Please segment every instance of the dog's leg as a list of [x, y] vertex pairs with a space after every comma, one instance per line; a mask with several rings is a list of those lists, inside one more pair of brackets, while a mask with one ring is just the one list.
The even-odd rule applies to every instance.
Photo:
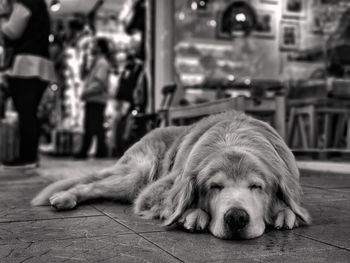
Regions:
[[187, 230], [191, 232], [199, 231], [203, 231], [206, 230], [209, 223], [210, 219], [207, 213], [201, 209], [199, 208], [195, 208], [197, 209], [188, 209], [181, 217], [178, 221], [178, 223], [184, 227]]
[[273, 209], [272, 207], [273, 213], [272, 211], [273, 217], [272, 222], [273, 226], [277, 229], [292, 229], [298, 227], [302, 222], [292, 210], [286, 205], [282, 202], [278, 200], [274, 205]]
[[285, 208], [278, 212], [275, 219], [274, 226], [277, 229], [285, 228], [288, 229], [293, 229], [294, 227], [298, 227], [299, 224], [297, 218], [295, 214], [290, 208], [286, 207]]
[[126, 176], [114, 175], [99, 181], [97, 181], [87, 184], [80, 184], [65, 191], [59, 192], [50, 197], [50, 204], [58, 210], [73, 209], [77, 204], [88, 200], [102, 198], [117, 200], [127, 202], [131, 202], [134, 200], [141, 189], [146, 186], [148, 180], [147, 176], [144, 171], [140, 171], [133, 174], [129, 174]]
[[144, 189], [140, 193], [137, 197], [134, 203], [134, 213], [144, 218], [157, 218], [161, 217], [161, 215], [165, 208], [164, 200], [166, 199], [169, 190], [173, 184], [175, 178], [173, 174], [170, 174], [149, 185]]
[[[55, 182], [49, 185], [45, 188], [31, 201], [31, 205], [36, 206], [49, 205], [49, 198], [56, 194], [56, 193], [63, 192], [67, 190], [72, 188], [77, 185], [87, 184], [107, 178], [116, 174], [116, 170], [121, 174], [126, 174], [129, 172], [125, 166], [122, 166], [117, 163], [116, 165], [107, 168], [97, 173], [93, 173], [78, 177], [74, 177], [61, 180]], [[73, 206], [72, 201], [71, 204], [66, 206]]]

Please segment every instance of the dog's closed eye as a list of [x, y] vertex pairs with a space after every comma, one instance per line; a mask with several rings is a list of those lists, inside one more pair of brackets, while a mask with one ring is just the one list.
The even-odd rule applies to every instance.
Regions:
[[211, 189], [209, 190], [217, 191], [221, 191], [224, 187], [222, 184], [216, 183], [212, 183], [209, 188]]
[[249, 189], [253, 191], [256, 190], [263, 190], [263, 185], [259, 183], [252, 183], [249, 185]]

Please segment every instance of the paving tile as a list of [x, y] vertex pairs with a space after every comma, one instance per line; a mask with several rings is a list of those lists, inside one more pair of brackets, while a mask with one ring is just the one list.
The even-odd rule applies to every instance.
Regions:
[[39, 183], [31, 184], [24, 184], [2, 185], [0, 187], [0, 222], [11, 221], [36, 220], [40, 219], [61, 218], [68, 217], [91, 216], [102, 215], [97, 210], [90, 206], [79, 206], [78, 208], [71, 211], [58, 212], [49, 206], [41, 207], [31, 207], [30, 202], [35, 195], [45, 186], [45, 184]]
[[45, 241], [50, 240], [85, 237], [104, 236], [114, 236], [120, 234], [130, 233], [131, 231], [108, 217], [102, 216], [95, 217], [71, 218], [31, 221], [22, 222], [0, 223], [0, 244], [5, 244], [19, 240], [27, 242], [33, 242], [45, 240]]
[[303, 191], [304, 193], [302, 197], [302, 201], [306, 203], [315, 203], [333, 201], [341, 201], [350, 200], [350, 189], [339, 189], [341, 190], [335, 189], [323, 189], [307, 187], [303, 187]]
[[46, 184], [44, 183], [37, 183], [19, 184], [15, 184], [1, 185], [1, 182], [0, 185], [0, 209], [3, 205], [7, 206], [26, 207], [30, 206], [30, 202], [35, 196]]
[[[350, 251], [344, 251], [336, 249], [331, 250], [314, 251], [291, 253], [285, 253], [281, 255], [265, 256], [256, 256], [248, 258], [239, 259], [240, 263], [258, 262], [281, 263], [281, 262], [286, 263], [293, 263], [297, 262], [310, 263], [348, 263], [350, 259]], [[235, 259], [228, 259], [223, 261], [217, 261], [220, 262], [235, 262]], [[214, 261], [207, 261], [210, 262], [216, 262]]]
[[69, 262], [120, 262], [126, 263], [131, 262], [143, 262], [147, 263], [152, 262], [163, 263], [182, 262], [175, 258], [160, 249], [151, 243], [137, 235], [131, 234], [131, 235], [100, 237], [73, 239], [75, 240], [54, 240], [46, 242], [39, 242], [31, 243], [19, 242], [15, 244], [0, 246], [0, 262], [5, 263], [24, 262], [28, 263]]
[[302, 204], [310, 213], [313, 219], [313, 225], [317, 225], [338, 222], [342, 222], [345, 220], [349, 220], [350, 216], [350, 190], [346, 189], [322, 189], [316, 188], [304, 187], [304, 194], [302, 198]]
[[329, 202], [319, 203], [306, 204], [304, 207], [308, 210], [312, 217], [312, 225], [324, 225], [329, 224], [340, 223], [346, 221], [350, 221], [350, 214], [349, 205], [350, 207], [349, 201], [333, 201]]
[[104, 215], [98, 211], [94, 208], [90, 206], [80, 206], [76, 209], [67, 211], [57, 211], [49, 206], [41, 207], [37, 207], [23, 206], [17, 207], [15, 204], [9, 205], [0, 200], [0, 223], [8, 222], [25, 221], [29, 221], [47, 219], [52, 219], [73, 218], [77, 217], [100, 216]]
[[350, 188], [350, 175], [348, 174], [333, 174], [318, 172], [302, 172], [301, 179], [301, 184], [310, 186], [323, 188], [327, 189]]
[[[230, 241], [224, 240], [220, 240], [208, 234], [197, 234], [183, 233], [176, 230], [165, 233], [149, 233], [141, 234], [172, 254], [182, 259], [186, 262], [234, 262], [233, 260], [252, 258], [269, 257], [278, 257], [282, 255], [303, 253], [307, 254], [318, 253], [324, 251], [333, 250], [336, 248], [293, 234], [293, 231], [270, 231], [260, 238], [251, 240], [236, 240]], [[242, 262], [241, 260], [236, 262]]]
[[39, 183], [46, 179], [43, 179], [40, 175], [39, 169], [29, 170], [24, 170], [8, 169], [4, 169], [0, 167], [0, 186], [18, 184], [22, 184]]
[[350, 251], [350, 218], [346, 218], [346, 221], [340, 222], [343, 220], [334, 220], [332, 224], [332, 222], [328, 222], [328, 224], [323, 224], [319, 225], [315, 224], [303, 229], [296, 229], [294, 230], [296, 234], [299, 234], [305, 237], [309, 237], [316, 240], [329, 244], [342, 248], [344, 248]]
[[165, 231], [165, 228], [161, 226], [162, 222], [160, 220], [150, 219], [144, 219], [134, 214], [133, 211], [132, 205], [121, 204], [116, 202], [104, 202], [100, 204], [95, 204], [94, 207], [115, 218], [119, 222], [120, 222], [136, 232], [146, 232], [161, 231]]

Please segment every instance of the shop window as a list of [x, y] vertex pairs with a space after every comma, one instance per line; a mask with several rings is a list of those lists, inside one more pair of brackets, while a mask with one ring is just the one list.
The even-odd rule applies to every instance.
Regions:
[[[185, 99], [192, 103], [202, 102], [217, 99], [219, 90], [226, 90], [218, 96], [251, 96], [251, 88], [254, 83], [261, 85], [281, 84], [290, 88], [301, 83], [317, 80], [327, 82], [328, 78], [350, 79], [349, 39], [350, 17], [350, 2], [346, 0], [286, 0], [282, 1], [274, 0], [233, 0], [229, 1], [219, 0], [205, 1], [205, 8], [199, 8], [199, 1], [180, 0], [175, 2], [175, 69], [178, 76], [179, 86], [184, 87]], [[242, 35], [238, 32], [247, 32]]]

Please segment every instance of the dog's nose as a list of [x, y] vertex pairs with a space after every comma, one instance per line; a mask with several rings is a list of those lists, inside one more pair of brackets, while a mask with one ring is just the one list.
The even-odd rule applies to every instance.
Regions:
[[226, 212], [224, 216], [224, 221], [226, 224], [230, 229], [230, 230], [235, 231], [242, 229], [249, 223], [249, 216], [247, 212], [243, 209], [239, 208], [232, 208]]

